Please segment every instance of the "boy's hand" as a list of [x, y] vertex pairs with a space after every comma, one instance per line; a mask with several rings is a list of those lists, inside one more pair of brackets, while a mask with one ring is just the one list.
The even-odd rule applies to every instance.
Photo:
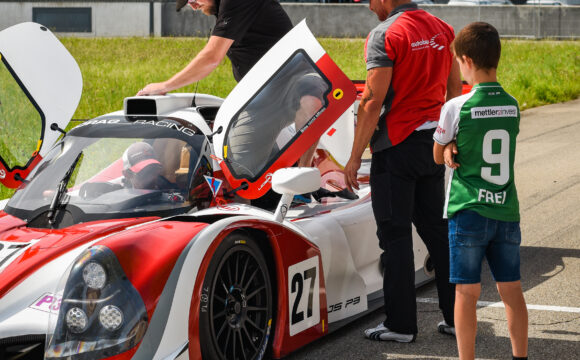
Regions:
[[443, 153], [444, 163], [449, 167], [453, 169], [459, 168], [460, 164], [455, 162], [454, 159], [454, 155], [458, 154], [458, 151], [457, 146], [455, 141], [453, 141], [445, 146]]

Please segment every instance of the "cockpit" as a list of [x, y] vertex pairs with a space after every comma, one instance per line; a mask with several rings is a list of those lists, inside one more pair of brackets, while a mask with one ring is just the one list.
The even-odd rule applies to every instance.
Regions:
[[210, 144], [206, 136], [188, 122], [180, 119], [154, 116], [105, 116], [85, 122], [73, 129], [56, 145], [30, 174], [7, 205], [5, 211], [26, 221], [33, 227], [47, 227], [62, 228], [76, 223], [111, 218], [153, 216], [167, 216], [184, 212], [194, 208], [201, 209], [209, 206], [212, 199], [211, 190], [204, 177], [213, 175]]

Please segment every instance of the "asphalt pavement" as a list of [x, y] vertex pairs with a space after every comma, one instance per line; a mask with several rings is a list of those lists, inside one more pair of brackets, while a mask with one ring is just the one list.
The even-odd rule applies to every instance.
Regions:
[[[580, 99], [565, 103], [543, 106], [523, 111], [517, 145], [515, 173], [520, 203], [522, 236], [521, 259], [522, 284], [529, 314], [529, 359], [580, 359], [580, 123]], [[404, 344], [366, 340], [363, 336], [363, 330], [377, 325], [384, 317], [382, 308], [299, 350], [286, 358], [290, 360], [317, 359], [382, 359], [458, 359], [455, 338], [437, 333], [436, 324], [442, 319], [437, 306], [435, 285], [431, 283], [417, 290], [419, 327], [419, 333], [414, 343]], [[482, 278], [482, 292], [477, 312], [478, 328], [476, 351], [476, 359], [511, 359], [510, 341], [503, 307], [488, 268], [484, 267]]]

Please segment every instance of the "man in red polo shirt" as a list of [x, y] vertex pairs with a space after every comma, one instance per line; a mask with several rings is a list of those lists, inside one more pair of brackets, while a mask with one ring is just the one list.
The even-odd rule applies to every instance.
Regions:
[[364, 150], [369, 142], [373, 153], [370, 178], [372, 203], [380, 246], [384, 251], [380, 258], [385, 269], [383, 285], [386, 319], [376, 327], [364, 332], [369, 339], [408, 342], [414, 341], [418, 331], [417, 326], [412, 230], [412, 223], [426, 245], [435, 268], [439, 305], [445, 319], [438, 324], [439, 332], [453, 334], [454, 287], [449, 282], [449, 252], [446, 221], [442, 215], [444, 199], [444, 167], [433, 162], [433, 132], [436, 127], [442, 105], [447, 100], [461, 94], [461, 84], [458, 66], [449, 48], [454, 38], [453, 28], [441, 20], [422, 10], [408, 0], [370, 0], [370, 9], [376, 13], [381, 23], [369, 33], [365, 47], [367, 70], [366, 84], [360, 104], [354, 142], [350, 159], [345, 168], [345, 180], [348, 187], [358, 189], [357, 174]]

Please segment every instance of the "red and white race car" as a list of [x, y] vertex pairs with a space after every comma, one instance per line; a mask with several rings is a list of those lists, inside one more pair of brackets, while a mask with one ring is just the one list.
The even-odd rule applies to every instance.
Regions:
[[[0, 32], [1, 135], [0, 140], [0, 179], [5, 186], [19, 187], [13, 197], [0, 206], [0, 358], [45, 359], [243, 359], [280, 358], [382, 305], [382, 275], [368, 183], [369, 161], [365, 159], [359, 177], [362, 187], [354, 194], [344, 190], [342, 167], [347, 161], [354, 132], [357, 88], [332, 61], [302, 21], [276, 45], [224, 99], [209, 95], [193, 94], [125, 98], [123, 110], [88, 120], [63, 134], [81, 96], [82, 78], [76, 62], [48, 29], [36, 23], [20, 24]], [[415, 233], [414, 245], [417, 286], [433, 278], [426, 248]], [[292, 167], [315, 142], [318, 146], [312, 169]], [[33, 145], [9, 134], [28, 132], [35, 138]], [[314, 192], [319, 202], [306, 195], [306, 202], [292, 202], [295, 195]], [[259, 201], [273, 198], [271, 189], [283, 196], [271, 202]]]

